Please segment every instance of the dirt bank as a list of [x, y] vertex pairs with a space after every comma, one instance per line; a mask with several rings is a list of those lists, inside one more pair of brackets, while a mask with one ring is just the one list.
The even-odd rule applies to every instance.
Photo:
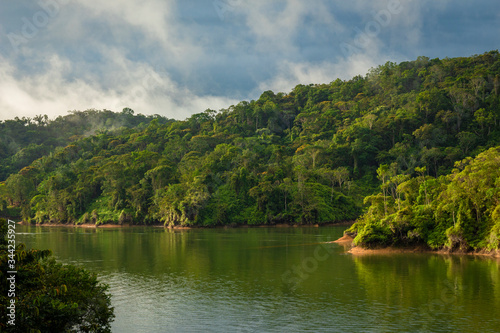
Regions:
[[492, 251], [484, 249], [473, 251], [451, 251], [447, 249], [433, 250], [423, 245], [408, 247], [391, 247], [369, 248], [365, 248], [353, 245], [353, 238], [348, 235], [347, 234], [332, 243], [338, 243], [344, 246], [349, 245], [347, 252], [355, 256], [368, 255], [382, 255], [402, 253], [433, 253], [445, 255], [468, 255], [492, 257], [500, 259], [500, 250], [494, 250]]
[[427, 248], [420, 246], [404, 248], [390, 247], [379, 248], [373, 249], [368, 249], [357, 246], [353, 246], [348, 252], [354, 255], [360, 255], [379, 254], [383, 254], [406, 253], [430, 253], [434, 252], [437, 253], [437, 251], [433, 251]]
[[344, 236], [332, 242], [335, 243], [348, 243], [352, 244], [352, 243], [354, 239], [348, 235], [344, 235]]

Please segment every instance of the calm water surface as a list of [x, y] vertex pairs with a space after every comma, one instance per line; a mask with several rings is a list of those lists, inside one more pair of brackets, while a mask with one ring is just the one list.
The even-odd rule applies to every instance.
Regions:
[[500, 265], [498, 260], [465, 256], [448, 256], [429, 254], [398, 254], [357, 257], [347, 254], [344, 246], [323, 243], [341, 237], [345, 227], [299, 228], [269, 228], [190, 230], [171, 231], [159, 228], [87, 229], [28, 227], [18, 228], [17, 240], [36, 248], [51, 248], [60, 262], [80, 265], [99, 274], [101, 280], [109, 284], [116, 316], [112, 331], [118, 333], [139, 332], [405, 332], [500, 332]]

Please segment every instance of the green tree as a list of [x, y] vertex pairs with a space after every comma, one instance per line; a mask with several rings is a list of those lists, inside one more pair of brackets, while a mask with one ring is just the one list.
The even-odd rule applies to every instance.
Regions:
[[[0, 219], [0, 302], [2, 310], [0, 312], [0, 328], [2, 332], [111, 332], [110, 325], [114, 317], [107, 285], [101, 284], [97, 279], [96, 275], [78, 267], [56, 263], [48, 250], [27, 250], [25, 244], [18, 244], [15, 250], [16, 278], [15, 298], [9, 298], [8, 265], [9, 261], [12, 257], [12, 253], [7, 245], [7, 236], [10, 232], [5, 219]], [[11, 299], [15, 299], [16, 313], [15, 326], [8, 325], [7, 306]]]

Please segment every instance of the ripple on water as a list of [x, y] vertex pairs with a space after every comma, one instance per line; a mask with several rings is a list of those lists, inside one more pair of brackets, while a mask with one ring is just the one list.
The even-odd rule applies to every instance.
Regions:
[[[332, 244], [327, 248], [313, 245], [322, 239], [341, 237], [343, 228], [287, 229], [266, 230], [262, 229], [222, 230], [204, 230], [172, 234], [167, 231], [145, 230], [139, 234], [125, 230], [112, 230], [104, 232], [76, 232], [68, 237], [67, 230], [52, 229], [39, 233], [30, 233], [31, 229], [19, 228], [18, 240], [36, 248], [52, 248], [59, 262], [79, 264], [99, 274], [100, 280], [109, 284], [117, 321], [112, 324], [113, 332], [125, 333], [138, 332], [401, 332], [415, 331], [450, 332], [497, 332], [500, 325], [500, 284], [499, 263], [471, 258], [426, 255], [416, 256], [382, 256], [356, 257], [345, 255], [342, 247]], [[303, 275], [297, 285], [289, 282]], [[451, 289], [443, 282], [451, 282]], [[282, 276], [289, 274], [285, 282]]]

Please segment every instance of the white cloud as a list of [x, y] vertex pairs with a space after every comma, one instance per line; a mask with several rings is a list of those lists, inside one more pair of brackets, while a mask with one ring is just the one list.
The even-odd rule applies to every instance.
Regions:
[[375, 67], [380, 59], [370, 57], [362, 54], [352, 56], [349, 60], [341, 59], [337, 63], [326, 62], [318, 64], [313, 64], [305, 62], [300, 63], [284, 62], [280, 65], [278, 74], [270, 80], [260, 84], [258, 89], [262, 91], [269, 90], [276, 92], [289, 92], [298, 84], [312, 84], [329, 83], [339, 78], [344, 80], [348, 80], [357, 75], [365, 75], [371, 67]]
[[397, 49], [403, 47], [407, 53], [416, 53], [420, 55], [418, 50], [422, 48], [423, 32], [432, 27], [424, 27], [424, 23], [428, 17], [445, 10], [450, 2], [450, 0], [435, 1], [427, 0], [376, 0], [370, 1], [354, 0], [349, 2], [341, 1], [337, 1], [338, 6], [344, 11], [354, 13], [360, 17], [360, 20], [351, 22], [351, 26], [345, 28], [351, 33], [351, 38], [343, 42], [353, 45], [353, 41], [359, 37], [361, 31], [365, 36], [369, 34], [368, 46], [364, 49], [371, 50], [364, 53], [374, 53], [373, 47], [375, 46], [380, 49], [376, 53], [392, 54], [390, 50]]
[[186, 71], [190, 69], [189, 64], [198, 60], [203, 54], [203, 50], [194, 39], [193, 35], [180, 23], [178, 15], [178, 2], [174, 0], [147, 0], [143, 1], [129, 0], [104, 1], [99, 0], [73, 0], [66, 7], [61, 6], [60, 12], [51, 22], [46, 35], [48, 39], [54, 43], [58, 43], [57, 48], [61, 45], [68, 45], [74, 48], [86, 47], [100, 51], [102, 47], [113, 45], [120, 48], [123, 53], [152, 51], [147, 55], [149, 60], [153, 62], [159, 59], [167, 59], [172, 64]]
[[104, 20], [113, 22], [116, 28], [120, 28], [120, 23], [126, 23], [133, 27], [137, 27], [147, 32], [148, 37], [152, 39], [157, 39], [167, 44], [174, 36], [167, 25], [170, 20], [175, 19], [174, 13], [175, 11], [175, 2], [167, 0], [160, 1], [156, 0], [135, 1], [127, 0], [104, 1], [98, 0], [76, 0], [80, 5], [90, 11], [94, 16]]
[[[219, 109], [238, 102], [234, 99], [197, 93], [177, 82], [165, 68], [174, 67], [187, 77], [191, 74], [191, 67], [203, 54], [202, 48], [192, 40], [194, 36], [184, 33], [176, 15], [176, 1], [150, 0], [142, 2], [123, 0], [109, 2], [98, 0], [75, 0], [65, 5], [59, 0], [57, 14], [52, 16], [50, 22], [16, 52], [17, 58], [0, 57], [0, 119], [47, 114], [52, 116], [64, 114], [69, 110], [83, 110], [91, 108], [119, 111], [124, 107], [131, 107], [138, 113], [159, 114], [173, 118], [182, 119], [194, 113], [203, 111], [208, 108]], [[132, 60], [128, 53], [139, 48], [140, 52], [149, 53], [145, 58]], [[167, 59], [168, 65], [162, 69], [154, 66], [155, 59]], [[31, 69], [19, 65], [18, 59], [22, 59]], [[105, 28], [102, 32], [96, 28], [96, 24]], [[87, 57], [98, 57], [94, 61]], [[139, 41], [133, 39], [141, 36]]]
[[295, 39], [302, 30], [308, 28], [304, 21], [309, 17], [316, 24], [322, 24], [324, 29], [329, 28], [333, 31], [342, 29], [325, 5], [323, 1], [317, 1], [285, 0], [272, 2], [264, 0], [251, 1], [248, 5], [238, 7], [239, 12], [245, 15], [246, 24], [256, 40], [255, 48], [258, 52], [286, 54], [292, 52], [298, 52]]
[[[298, 0], [216, 0], [226, 6], [223, 18], [219, 16], [212, 0], [185, 2], [174, 0], [118, 0], [114, 1], [90, 0], [42, 0], [61, 3], [58, 13], [16, 52], [10, 48], [5, 33], [22, 33], [22, 18], [31, 18], [40, 8], [36, 3], [12, 2], [6, 11], [0, 12], [0, 80], [0, 119], [46, 113], [52, 116], [74, 109], [84, 110], [88, 108], [120, 110], [124, 107], [131, 107], [137, 112], [149, 114], [156, 113], [181, 119], [207, 108], [217, 109], [227, 107], [243, 98], [255, 98], [265, 90], [289, 92], [296, 84], [327, 83], [339, 78], [349, 79], [358, 74], [365, 75], [369, 68], [391, 61], [413, 60], [419, 55], [450, 56], [450, 36], [457, 40], [462, 38], [446, 20], [447, 13], [460, 19], [461, 10], [474, 6], [476, 12], [491, 15], [493, 10], [461, 0], [454, 1], [406, 0], [341, 1], [315, 0], [307, 2]], [[466, 55], [470, 52], [481, 53], [498, 45], [498, 36], [477, 34], [478, 38], [468, 40], [468, 44], [454, 46], [453, 55]], [[380, 30], [366, 38], [359, 35], [381, 10], [388, 10], [388, 4], [400, 1], [399, 13], [392, 13], [388, 24], [380, 24]], [[491, 31], [491, 21], [478, 21], [466, 31]], [[353, 52], [342, 52], [342, 42], [354, 46]], [[459, 22], [467, 22], [465, 13]], [[434, 34], [440, 28], [445, 28], [441, 34]]]
[[139, 113], [150, 114], [160, 114], [171, 118], [182, 119], [194, 113], [201, 112], [208, 108], [217, 109], [226, 107], [238, 101], [225, 97], [213, 96], [198, 96], [192, 93], [189, 89], [180, 87], [168, 77], [167, 73], [159, 73], [146, 64], [138, 64], [121, 57], [115, 52], [110, 52], [110, 56], [114, 58], [116, 66], [121, 66], [121, 75], [116, 77], [116, 84], [113, 88], [103, 89], [98, 83], [98, 77], [82, 79], [68, 80], [65, 76], [72, 71], [72, 65], [70, 61], [54, 55], [48, 62], [46, 71], [37, 75], [18, 77], [16, 69], [6, 61], [0, 61], [0, 68], [0, 119], [6, 119], [25, 116], [30, 117], [40, 114], [48, 114], [52, 116], [65, 114], [69, 110], [83, 110], [91, 108], [119, 111], [125, 107], [130, 107]]
[[98, 105], [106, 106], [114, 103], [118, 100], [116, 95], [103, 92], [80, 80], [76, 80], [72, 82], [67, 82], [63, 77], [65, 73], [70, 69], [71, 65], [66, 61], [60, 59], [54, 55], [50, 61], [50, 70], [42, 74], [30, 76], [18, 77], [15, 68], [4, 61], [1, 62], [0, 71], [2, 79], [0, 83], [0, 119], [4, 119], [25, 116], [30, 117], [39, 114], [59, 115], [64, 114], [70, 109], [84, 109], [91, 108]]

